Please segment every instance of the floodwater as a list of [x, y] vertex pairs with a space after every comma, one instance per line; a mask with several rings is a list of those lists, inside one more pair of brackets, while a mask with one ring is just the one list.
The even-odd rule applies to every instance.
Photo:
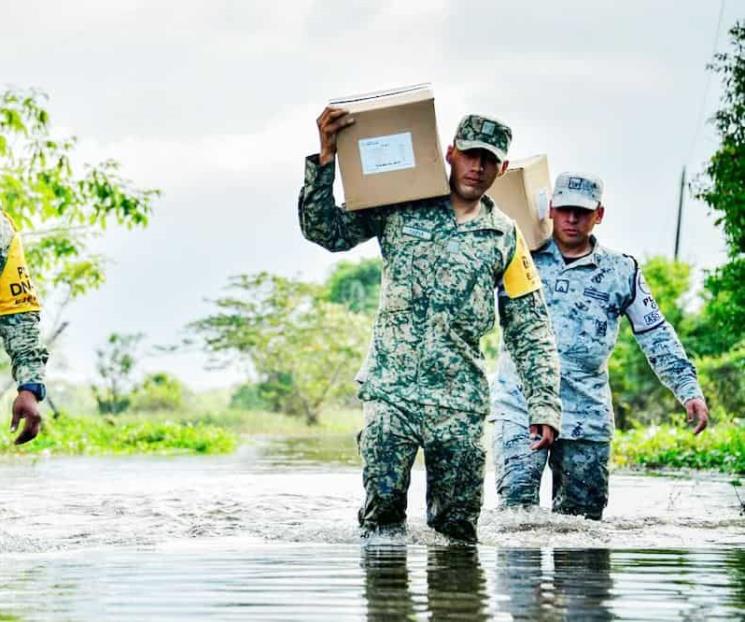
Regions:
[[411, 482], [409, 534], [400, 540], [375, 540], [360, 544], [354, 516], [361, 497], [361, 478], [351, 438], [329, 438], [322, 440], [271, 439], [244, 446], [236, 454], [223, 457], [14, 459], [0, 463], [0, 620], [443, 620], [745, 620], [745, 519], [737, 492], [726, 476], [665, 477], [619, 474], [611, 477], [611, 501], [603, 522], [551, 515], [547, 510], [496, 512], [493, 473], [488, 473], [479, 547], [449, 546], [424, 523], [424, 472], [418, 464]]

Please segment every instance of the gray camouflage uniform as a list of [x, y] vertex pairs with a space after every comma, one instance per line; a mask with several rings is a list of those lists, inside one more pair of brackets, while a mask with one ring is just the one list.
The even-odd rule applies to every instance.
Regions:
[[[448, 196], [350, 213], [336, 206], [332, 191], [335, 163], [319, 166], [317, 155], [306, 158], [305, 181], [298, 204], [302, 235], [330, 251], [345, 251], [373, 237], [379, 241], [383, 262], [381, 298], [368, 356], [357, 378], [366, 422], [360, 440], [366, 500], [358, 515], [363, 531], [404, 526], [410, 471], [418, 448], [423, 446], [428, 475], [428, 524], [437, 530], [457, 538], [474, 541], [483, 492], [484, 451], [481, 444], [483, 420], [489, 409], [489, 393], [479, 341], [493, 326], [495, 318], [494, 291], [515, 254], [517, 239], [515, 224], [499, 211], [488, 197], [482, 197], [480, 214], [473, 220], [458, 225]], [[558, 366], [554, 340], [540, 288], [520, 298], [500, 297], [500, 316], [507, 346], [518, 363], [532, 422], [559, 427]]]
[[[551, 446], [549, 464], [553, 474], [554, 510], [599, 519], [607, 502], [608, 464], [614, 424], [607, 363], [616, 343], [621, 319], [625, 315], [631, 323], [636, 339], [661, 382], [670, 389], [681, 403], [702, 396], [695, 370], [670, 324], [664, 319], [634, 258], [602, 247], [592, 237], [592, 253], [567, 265], [553, 239], [532, 254], [541, 278], [560, 354], [562, 415], [561, 438]], [[549, 450], [533, 451], [529, 450], [527, 404], [523, 395], [523, 387], [509, 353], [500, 354], [493, 392], [491, 420], [495, 420], [494, 442], [497, 488], [502, 505], [537, 505], [540, 480]]]
[[[39, 313], [35, 311], [0, 315], [0, 334], [2, 338], [4, 347], [11, 361], [12, 369], [12, 374], [18, 385], [33, 383], [43, 383], [45, 366], [48, 356], [48, 352], [41, 342], [39, 327]], [[8, 255], [13, 238], [18, 235], [8, 217], [3, 213], [0, 217], [0, 275], [5, 269]]]

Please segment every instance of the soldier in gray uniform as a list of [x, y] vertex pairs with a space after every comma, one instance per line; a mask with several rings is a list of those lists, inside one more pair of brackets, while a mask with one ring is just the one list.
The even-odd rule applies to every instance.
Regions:
[[29, 441], [37, 436], [41, 425], [41, 415], [37, 404], [45, 398], [44, 372], [48, 354], [40, 339], [39, 326], [40, 305], [27, 270], [21, 239], [9, 217], [4, 213], [0, 213], [0, 334], [5, 349], [11, 361], [13, 376], [17, 383], [18, 394], [13, 403], [11, 429], [15, 431], [23, 418], [24, 426], [14, 443], [21, 444]]
[[484, 452], [481, 442], [484, 419], [489, 409], [489, 395], [479, 343], [495, 322], [494, 289], [500, 289], [500, 316], [506, 344], [516, 362], [525, 391], [530, 421], [544, 431], [543, 445], [548, 446], [560, 424], [558, 360], [555, 343], [538, 278], [526, 247], [513, 221], [500, 212], [484, 194], [498, 174], [504, 173], [511, 130], [496, 119], [471, 114], [462, 120], [446, 156], [451, 166], [451, 195], [350, 213], [335, 205], [332, 189], [335, 172], [336, 134], [354, 121], [344, 109], [327, 108], [318, 119], [321, 152], [305, 159], [305, 183], [299, 198], [299, 222], [304, 237], [331, 251], [343, 251], [376, 237], [383, 259], [381, 298], [368, 356], [358, 377], [365, 421], [360, 441], [366, 499], [358, 515], [363, 534], [404, 529], [411, 468], [419, 447], [424, 449], [427, 474], [427, 524], [456, 540], [475, 541], [483, 491]]
[[580, 173], [563, 173], [557, 178], [550, 211], [554, 224], [553, 238], [532, 254], [541, 278], [560, 353], [562, 416], [561, 438], [548, 449], [530, 450], [529, 444], [536, 431], [529, 424], [525, 385], [517, 374], [513, 359], [507, 350], [500, 354], [493, 392], [491, 419], [496, 421], [493, 435], [497, 490], [502, 506], [537, 505], [540, 481], [547, 459], [553, 475], [553, 509], [561, 513], [576, 514], [599, 520], [607, 503], [610, 444], [614, 426], [607, 362], [616, 343], [621, 319], [625, 315], [631, 324], [636, 339], [661, 382], [671, 390], [686, 409], [689, 421], [697, 419], [696, 435], [707, 426], [708, 413], [695, 371], [673, 329], [662, 315], [635, 259], [601, 246], [591, 232], [603, 219], [602, 182], [597, 176]]

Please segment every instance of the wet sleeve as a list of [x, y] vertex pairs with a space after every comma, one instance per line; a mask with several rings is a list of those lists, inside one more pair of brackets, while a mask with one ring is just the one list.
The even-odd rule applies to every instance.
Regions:
[[657, 304], [640, 268], [635, 262], [631, 297], [625, 311], [637, 342], [644, 353], [651, 367], [661, 383], [672, 391], [680, 403], [684, 404], [692, 398], [702, 398], [703, 394], [699, 385], [695, 368], [688, 358], [682, 345], [673, 327], [667, 322]]
[[[12, 374], [18, 384], [33, 383], [43, 383], [45, 365], [48, 359], [48, 352], [41, 342], [39, 326], [40, 317], [38, 311], [26, 311], [22, 312], [0, 315], [0, 335], [6, 352], [11, 360]], [[3, 215], [0, 221], [0, 276], [5, 271], [12, 242], [16, 234], [7, 218]]]
[[348, 250], [361, 243], [380, 234], [383, 215], [380, 208], [350, 212], [336, 206], [333, 194], [333, 185], [335, 174], [335, 162], [321, 166], [316, 154], [305, 159], [305, 181], [299, 197], [298, 208], [300, 227], [305, 238], [333, 252]]
[[[520, 248], [520, 236], [517, 232], [515, 248], [498, 291], [500, 322], [502, 327], [504, 344], [514, 363], [523, 386], [523, 390], [528, 406], [530, 425], [547, 424], [559, 432], [561, 427], [560, 368], [555, 338], [537, 272], [526, 246], [524, 252]], [[517, 277], [509, 272], [516, 266], [522, 266], [523, 276]], [[514, 282], [521, 283], [521, 287], [514, 288]]]

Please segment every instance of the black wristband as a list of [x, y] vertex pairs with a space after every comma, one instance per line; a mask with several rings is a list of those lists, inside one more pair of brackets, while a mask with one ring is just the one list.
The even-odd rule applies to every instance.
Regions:
[[27, 391], [33, 394], [36, 398], [39, 403], [44, 400], [46, 396], [46, 386], [42, 383], [25, 383], [18, 386], [18, 391]]

